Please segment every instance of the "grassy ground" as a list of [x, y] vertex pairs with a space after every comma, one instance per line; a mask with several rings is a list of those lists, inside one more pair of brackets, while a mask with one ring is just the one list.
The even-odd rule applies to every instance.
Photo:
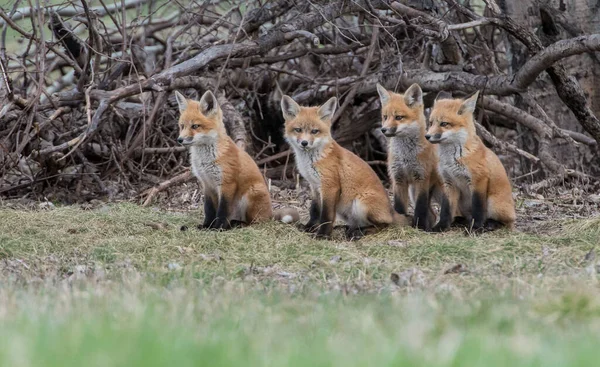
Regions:
[[287, 225], [271, 223], [224, 233], [191, 231], [180, 232], [178, 227], [199, 222], [199, 213], [174, 213], [121, 204], [89, 210], [63, 208], [47, 211], [24, 211], [0, 209], [0, 365], [33, 366], [199, 365], [322, 366], [406, 365], [415, 366], [589, 366], [598, 360], [597, 336], [600, 331], [600, 300], [594, 248], [600, 239], [600, 219], [553, 223], [538, 228], [536, 234], [499, 232], [471, 238], [459, 232], [431, 235], [408, 229], [391, 229], [357, 242], [335, 241], [317, 241]]

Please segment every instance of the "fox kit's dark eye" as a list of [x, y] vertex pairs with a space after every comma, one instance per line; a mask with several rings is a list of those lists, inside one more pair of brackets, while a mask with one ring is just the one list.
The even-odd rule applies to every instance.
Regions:
[[395, 120], [399, 121], [405, 118], [403, 117], [405, 116], [396, 115], [395, 118]]
[[198, 124], [194, 124], [190, 127], [193, 129], [194, 129], [194, 130], [199, 128], [199, 125]]
[[302, 132], [302, 129], [300, 128], [294, 128], [294, 131], [298, 133]]
[[317, 129], [312, 129], [311, 132], [311, 134], [315, 134], [319, 133], [319, 130]]
[[451, 125], [447, 122], [441, 122], [440, 125], [440, 127], [445, 127]]
[[383, 120], [387, 120], [388, 116], [387, 115], [383, 115]]

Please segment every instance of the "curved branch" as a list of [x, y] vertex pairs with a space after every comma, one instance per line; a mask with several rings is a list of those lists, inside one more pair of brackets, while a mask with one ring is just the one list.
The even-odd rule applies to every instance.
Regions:
[[[92, 7], [89, 9], [100, 17], [112, 13], [121, 12], [123, 8], [122, 3], [110, 4], [105, 7], [101, 6]], [[57, 13], [61, 16], [75, 16], [80, 14], [82, 12], [73, 7], [66, 7], [62, 4], [57, 5], [53, 5], [45, 7], [44, 10], [49, 11], [53, 11]], [[19, 20], [20, 19], [32, 17], [32, 10], [36, 10], [30, 6], [17, 9], [14, 15], [9, 18]], [[146, 2], [146, 0], [130, 0], [124, 2], [124, 9], [129, 9]], [[0, 19], [0, 26], [4, 25], [6, 20], [4, 19]]]
[[588, 52], [600, 51], [600, 33], [587, 36], [583, 36], [559, 41], [550, 45], [535, 55], [525, 63], [515, 75], [511, 84], [518, 89], [524, 89], [536, 80], [538, 75], [550, 67], [556, 62], [567, 57]]

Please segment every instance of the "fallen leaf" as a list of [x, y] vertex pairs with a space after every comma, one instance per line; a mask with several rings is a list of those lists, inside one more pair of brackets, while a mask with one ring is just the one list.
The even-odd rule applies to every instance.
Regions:
[[394, 247], [398, 247], [403, 248], [408, 246], [408, 242], [407, 241], [395, 240], [391, 240], [387, 242], [388, 245]]
[[163, 223], [155, 222], [147, 222], [149, 223], [145, 223], [145, 225], [150, 227], [156, 230], [162, 230], [167, 229], [167, 224]]
[[464, 273], [468, 272], [465, 265], [461, 264], [457, 264], [452, 267], [448, 269], [443, 273], [446, 274], [457, 274]]
[[392, 273], [390, 277], [390, 280], [395, 284], [398, 286], [400, 286], [400, 276], [396, 273]]
[[585, 256], [584, 258], [584, 262], [590, 262], [594, 260], [595, 260], [596, 256], [595, 248], [592, 248]]
[[337, 263], [342, 260], [342, 257], [340, 255], [336, 255], [334, 256], [330, 259], [329, 263], [332, 264], [332, 265]]

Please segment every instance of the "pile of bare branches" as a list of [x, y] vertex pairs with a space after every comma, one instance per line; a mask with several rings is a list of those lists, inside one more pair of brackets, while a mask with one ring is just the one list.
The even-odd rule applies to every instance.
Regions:
[[[0, 120], [0, 195], [13, 196], [59, 188], [73, 198], [132, 196], [159, 184], [150, 194], [190, 178], [185, 149], [176, 144], [178, 115], [172, 91], [177, 89], [195, 98], [208, 89], [218, 92], [227, 128], [234, 141], [252, 153], [265, 175], [279, 183], [294, 177], [293, 158], [282, 137], [282, 118], [278, 106], [282, 91], [305, 105], [319, 104], [336, 94], [341, 102], [334, 118], [334, 138], [362, 156], [384, 175], [385, 139], [377, 128], [380, 118], [375, 82], [401, 92], [412, 83], [419, 83], [427, 94], [428, 107], [439, 90], [454, 91], [457, 97], [481, 89], [478, 131], [488, 144], [514, 158], [511, 174], [544, 179], [536, 188], [546, 187], [569, 179], [588, 180], [600, 167], [586, 171], [556, 158], [552, 147], [558, 144], [595, 147], [600, 140], [600, 122], [590, 107], [583, 90], [561, 61], [569, 56], [600, 51], [600, 34], [563, 39], [524, 28], [505, 15], [493, 0], [477, 6], [454, 0], [419, 1], [305, 0], [201, 1], [185, 3], [124, 0], [112, 5], [103, 0], [93, 7], [85, 0], [44, 7], [17, 0], [12, 8], [0, 10], [1, 41]], [[540, 79], [548, 80], [554, 92], [579, 123], [572, 130], [559, 127], [532, 91]], [[515, 43], [527, 50], [517, 69], [509, 56], [515, 53]]]

